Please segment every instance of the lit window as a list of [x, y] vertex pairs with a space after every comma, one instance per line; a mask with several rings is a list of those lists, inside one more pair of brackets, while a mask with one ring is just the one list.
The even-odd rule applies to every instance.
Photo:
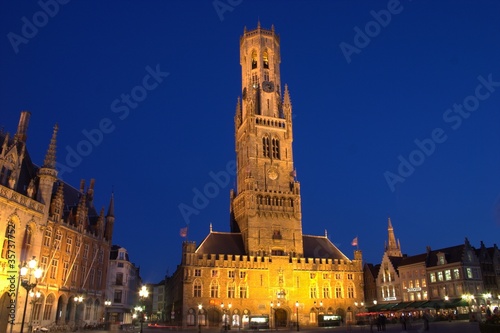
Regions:
[[438, 282], [439, 281], [443, 281], [443, 272], [441, 271], [437, 273]]
[[473, 277], [473, 273], [471, 268], [466, 268], [467, 276], [468, 279], [472, 279]]
[[451, 280], [451, 270], [445, 270], [445, 278], [447, 281]]
[[435, 273], [431, 273], [429, 274], [430, 278], [430, 282], [432, 283], [436, 282], [436, 278]]
[[269, 69], [269, 59], [267, 51], [266, 50], [263, 54], [263, 65], [264, 69]]
[[460, 275], [459, 268], [458, 270], [457, 268], [453, 270], [453, 273], [454, 279], [460, 279]]

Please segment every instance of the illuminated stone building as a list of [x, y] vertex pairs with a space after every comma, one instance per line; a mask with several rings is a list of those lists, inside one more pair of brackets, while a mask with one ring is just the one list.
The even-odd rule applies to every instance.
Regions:
[[130, 260], [129, 255], [126, 249], [118, 245], [112, 245], [110, 252], [110, 257], [107, 278], [107, 284], [106, 299], [112, 303], [106, 309], [106, 320], [114, 324], [128, 324], [132, 323], [132, 319], [134, 307], [138, 305], [138, 291], [142, 283], [139, 272], [139, 268], [134, 265]]
[[391, 220], [388, 218], [388, 241], [386, 242], [385, 249], [377, 276], [377, 300], [379, 304], [402, 301], [402, 298], [399, 278], [398, 267], [403, 258], [399, 241], [396, 240]]
[[[58, 127], [54, 128], [47, 153], [41, 167], [32, 163], [26, 144], [30, 112], [23, 111], [21, 115], [17, 131], [13, 137], [1, 131], [0, 136], [0, 230], [2, 237], [2, 249], [0, 261], [0, 332], [10, 331], [19, 332], [22, 325], [24, 333], [28, 331], [30, 324], [44, 326], [56, 324], [61, 325], [77, 325], [100, 322], [103, 315], [107, 268], [114, 223], [114, 206], [112, 198], [106, 215], [103, 207], [99, 212], [94, 205], [94, 179], [87, 188], [83, 179], [78, 189], [57, 178], [56, 161], [56, 138]], [[43, 273], [34, 289], [40, 297], [30, 297], [20, 283], [20, 266], [34, 257], [37, 261], [39, 267], [43, 269]], [[31, 283], [36, 281], [31, 275]], [[12, 309], [10, 313], [4, 309]]]
[[230, 232], [216, 232], [212, 230], [199, 246], [192, 242], [184, 242], [181, 263], [169, 282], [167, 290], [167, 313], [171, 313], [171, 320], [184, 326], [226, 324], [235, 327], [247, 327], [252, 316], [270, 317], [269, 325], [273, 327], [292, 325], [298, 321], [300, 325], [318, 325], [318, 314], [340, 314], [344, 321], [352, 321], [356, 302], [364, 302], [363, 287], [362, 252], [356, 249], [352, 260], [345, 255], [325, 236], [303, 235], [302, 229], [301, 193], [295, 170], [292, 149], [293, 134], [292, 125], [292, 104], [288, 87], [283, 85], [280, 78], [280, 40], [273, 27], [269, 30], [259, 26], [255, 30], [245, 31], [240, 39], [240, 61], [242, 72], [242, 95], [237, 104], [235, 117], [236, 189], [230, 192]]

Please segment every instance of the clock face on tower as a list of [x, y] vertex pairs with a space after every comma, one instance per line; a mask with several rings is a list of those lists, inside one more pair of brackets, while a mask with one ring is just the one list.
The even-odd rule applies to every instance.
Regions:
[[262, 89], [266, 92], [273, 92], [274, 90], [274, 83], [271, 81], [264, 81], [262, 84]]
[[276, 169], [271, 169], [270, 171], [269, 169], [268, 175], [269, 179], [274, 180], [276, 180], [277, 179], [279, 175]]

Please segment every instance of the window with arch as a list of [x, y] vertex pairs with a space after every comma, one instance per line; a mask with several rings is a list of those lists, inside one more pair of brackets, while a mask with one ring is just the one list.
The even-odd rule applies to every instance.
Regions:
[[229, 283], [227, 289], [227, 297], [230, 298], [235, 298], [235, 284], [233, 283]]
[[38, 301], [33, 304], [32, 310], [32, 314], [31, 318], [36, 321], [40, 320], [41, 311], [44, 298], [43, 293], [38, 300]]
[[272, 141], [272, 157], [275, 159], [280, 159], [280, 143], [279, 139], [275, 138], [273, 138]]
[[245, 284], [243, 284], [239, 286], [239, 298], [248, 298], [248, 286]]
[[327, 283], [326, 282], [323, 286], [323, 298], [328, 299], [332, 298], [331, 297], [330, 292], [330, 285]]
[[219, 287], [218, 283], [214, 280], [211, 282], [210, 289], [210, 297], [213, 298], [218, 298], [219, 296]]
[[354, 298], [354, 289], [353, 285], [349, 285], [347, 289], [347, 297], [350, 298]]
[[315, 299], [316, 299], [318, 295], [317, 294], [317, 285], [314, 283], [313, 282], [310, 286], [310, 298]]
[[52, 294], [50, 294], [47, 298], [44, 307], [43, 316], [43, 320], [51, 320], [51, 318], [52, 310], [55, 299], [54, 295]]
[[335, 297], [338, 298], [342, 298], [342, 289], [340, 285], [337, 285], [335, 288]]
[[251, 67], [252, 69], [256, 69], [257, 67], [257, 53], [254, 49], [254, 51], [252, 51], [251, 60]]
[[52, 234], [52, 230], [49, 226], [45, 231], [44, 234], [43, 245], [49, 247], [50, 247], [51, 240]]
[[99, 312], [100, 304], [99, 300], [96, 299], [94, 303], [93, 319], [94, 321], [98, 320], [98, 316]]
[[262, 138], [263, 142], [263, 156], [266, 157], [270, 157], [270, 141], [268, 137], [266, 136]]
[[267, 51], [264, 51], [263, 54], [263, 68], [265, 69], [269, 69], [269, 56]]
[[92, 307], [92, 300], [90, 299], [89, 298], [85, 304], [85, 314], [84, 316], [85, 320], [90, 320], [91, 311]]
[[202, 297], [202, 284], [200, 280], [195, 280], [194, 284], [193, 285], [193, 297]]

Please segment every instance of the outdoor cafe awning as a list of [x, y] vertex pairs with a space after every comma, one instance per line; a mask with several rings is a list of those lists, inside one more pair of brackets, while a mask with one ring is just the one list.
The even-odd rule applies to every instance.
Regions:
[[467, 302], [460, 298], [455, 298], [448, 300], [434, 300], [414, 301], [406, 302], [392, 303], [378, 304], [367, 308], [368, 312], [401, 311], [419, 310], [430, 309], [447, 309], [454, 308], [462, 306], [468, 306]]

